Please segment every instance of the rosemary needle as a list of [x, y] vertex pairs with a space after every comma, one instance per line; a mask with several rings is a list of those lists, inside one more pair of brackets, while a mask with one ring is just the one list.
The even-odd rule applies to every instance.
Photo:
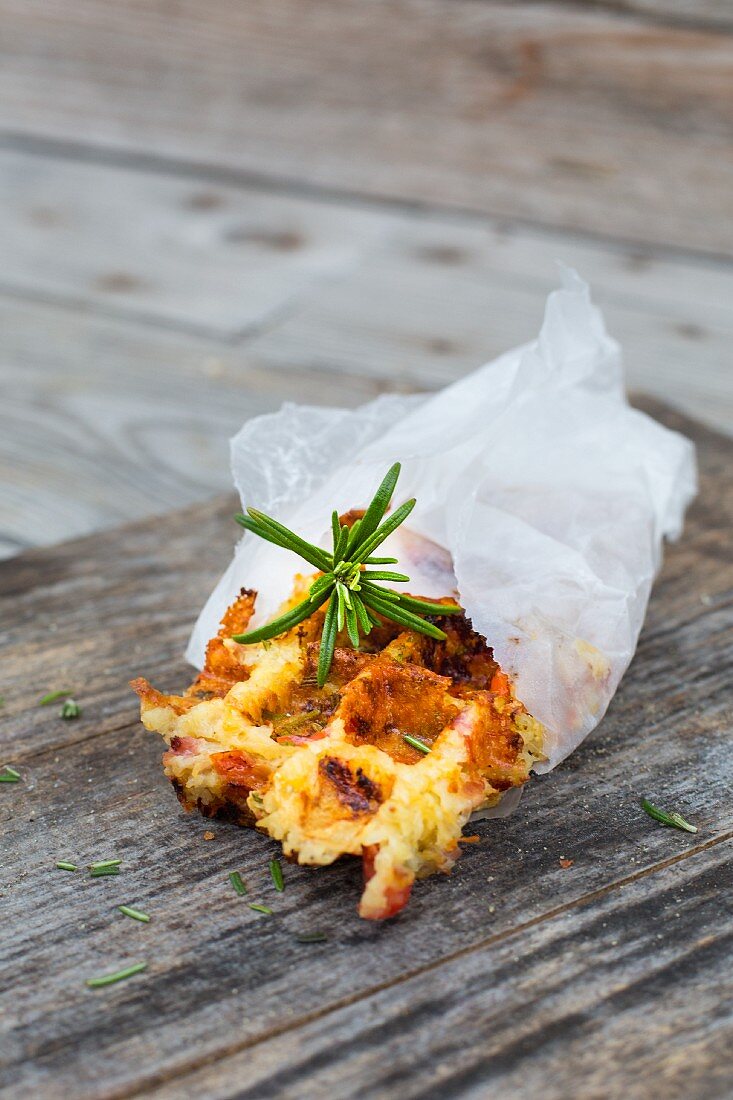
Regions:
[[256, 903], [249, 903], [249, 908], [258, 912], [262, 913], [266, 915], [273, 915], [273, 910], [268, 906]]
[[104, 877], [116, 875], [120, 874], [120, 865], [122, 861], [118, 858], [113, 860], [101, 861], [89, 865], [90, 876], [93, 878], [98, 877]]
[[91, 988], [100, 988], [124, 979], [141, 972], [146, 969], [146, 963], [142, 962], [130, 966], [114, 973], [86, 980], [86, 985]]
[[76, 864], [66, 861], [58, 861], [56, 864], [56, 868], [68, 871], [75, 871], [79, 869]]
[[431, 751], [429, 746], [420, 740], [408, 734], [403, 734], [403, 739], [412, 747], [423, 754], [427, 754]]
[[296, 941], [300, 943], [310, 943], [325, 942], [328, 940], [328, 936], [322, 932], [313, 932], [311, 933], [306, 933], [300, 934], [296, 937]]
[[282, 869], [280, 862], [274, 858], [269, 861], [269, 868], [271, 877], [276, 890], [279, 892], [283, 892], [285, 887]]
[[71, 695], [72, 691], [67, 689], [63, 689], [48, 693], [39, 700], [38, 705], [45, 706]]
[[234, 871], [229, 874], [229, 879], [235, 891], [239, 896], [243, 896], [247, 894], [247, 889], [239, 871]]
[[655, 820], [665, 825], [677, 828], [690, 833], [697, 833], [697, 827], [689, 823], [677, 812], [668, 813], [653, 806], [646, 798], [641, 800], [641, 807], [647, 814]]
[[146, 923], [150, 922], [150, 916], [140, 911], [125, 905], [120, 905], [118, 908], [122, 914], [140, 922]]
[[19, 772], [7, 765], [6, 765], [0, 775], [0, 782], [13, 783], [20, 781], [21, 777]]

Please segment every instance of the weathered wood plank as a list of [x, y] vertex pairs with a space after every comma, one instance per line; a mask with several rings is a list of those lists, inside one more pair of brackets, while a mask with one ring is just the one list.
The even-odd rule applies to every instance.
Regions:
[[394, 385], [348, 375], [335, 388], [331, 372], [288, 370], [259, 366], [243, 351], [210, 340], [68, 310], [0, 298], [0, 383], [3, 393], [3, 426], [0, 436], [0, 532], [12, 553], [22, 546], [51, 543], [129, 520], [161, 513], [231, 488], [227, 441], [248, 417], [273, 409], [297, 394], [319, 404], [357, 404]]
[[[314, 303], [335, 301], [332, 312], [345, 311], [355, 326], [398, 328], [400, 310], [415, 311], [408, 324], [414, 328], [420, 309], [427, 309], [430, 326], [422, 335], [422, 354], [436, 353], [440, 324], [451, 326], [442, 343], [449, 360], [459, 325], [498, 341], [524, 339], [549, 289], [557, 284], [556, 260], [577, 266], [592, 283], [603, 303], [646, 314], [659, 313], [677, 323], [678, 335], [693, 329], [705, 353], [707, 329], [732, 324], [733, 266], [657, 250], [521, 228], [469, 215], [456, 216], [360, 203], [345, 204], [288, 194], [272, 195], [257, 187], [208, 182], [204, 176], [182, 178], [171, 172], [152, 173], [125, 165], [85, 162], [0, 149], [0, 233], [4, 242], [2, 285], [10, 294], [173, 327], [227, 340], [276, 333]], [[509, 325], [503, 320], [512, 295], [516, 295]], [[531, 298], [534, 311], [525, 319], [522, 309]], [[357, 312], [365, 293], [371, 300]], [[503, 291], [508, 301], [493, 302]]]
[[594, 299], [603, 309], [609, 330], [624, 348], [629, 388], [652, 393], [729, 432], [733, 429], [733, 401], [729, 366], [733, 327], [733, 267], [692, 262], [671, 256], [584, 241], [569, 235], [555, 236], [468, 222], [423, 217], [406, 219], [364, 263], [327, 288], [315, 287], [280, 325], [252, 338], [247, 347], [254, 361], [279, 369], [295, 367], [353, 373], [380, 379], [386, 376], [403, 387], [431, 388], [447, 383], [511, 347], [533, 338], [540, 326], [547, 294], [558, 284], [557, 260], [576, 267], [591, 284]]
[[[121, 688], [140, 671], [140, 662], [151, 660], [163, 675], [175, 669], [179, 677], [188, 675], [181, 656], [192, 621], [212, 585], [229, 560], [237, 531], [231, 520], [235, 498], [228, 497], [125, 528], [124, 538], [116, 530], [94, 536], [92, 555], [86, 539], [45, 550], [31, 551], [0, 566], [0, 643], [3, 648], [3, 736], [0, 743], [7, 751], [10, 738], [23, 754], [32, 754], [129, 724], [132, 701]], [[80, 718], [71, 724], [58, 719], [58, 707], [39, 708], [36, 701], [48, 692], [69, 688], [89, 702]], [[13, 678], [10, 663], [14, 653], [18, 659]]]
[[5, 131], [94, 143], [295, 180], [323, 188], [447, 204], [556, 226], [728, 253], [733, 249], [731, 206], [733, 159], [729, 105], [733, 86], [733, 38], [711, 30], [666, 26], [632, 14], [551, 4], [478, 4], [470, 0], [402, 0], [364, 5], [355, 0], [320, 0], [305, 7], [296, 0], [243, 5], [234, 0], [218, 0], [203, 7], [191, 0], [140, 5], [130, 0], [102, 8], [92, 0], [5, 0], [0, 65], [0, 125]]
[[[594, 1047], [629, 1040], [635, 1015], [647, 1010], [649, 989], [674, 996], [664, 1019], [671, 1026], [682, 1018], [668, 960], [688, 941], [692, 989], [719, 1006], [709, 976], [720, 946], [691, 943], [720, 919], [709, 884], [723, 846], [705, 847], [733, 829], [730, 788], [731, 566], [724, 549], [732, 502], [721, 475], [730, 463], [733, 444], [685, 422], [699, 443], [703, 485], [682, 544], [670, 550], [635, 661], [600, 731], [558, 771], [533, 782], [514, 818], [477, 825], [483, 844], [469, 848], [452, 878], [424, 882], [403, 917], [380, 927], [365, 926], [354, 915], [357, 869], [348, 863], [322, 871], [286, 867], [287, 886], [271, 919], [258, 917], [229, 889], [227, 871], [241, 869], [255, 899], [270, 901], [266, 861], [275, 846], [257, 835], [216, 824], [216, 841], [203, 841], [204, 821], [180, 815], [158, 766], [159, 745], [135, 723], [135, 706], [123, 683], [134, 664], [171, 687], [184, 671], [175, 651], [203, 587], [229, 554], [225, 509], [215, 505], [58, 548], [33, 551], [0, 566], [0, 620], [4, 628], [2, 756], [23, 773], [23, 784], [3, 786], [0, 811], [4, 841], [2, 951], [9, 983], [0, 1017], [12, 1096], [131, 1096], [172, 1078], [168, 1094], [191, 1095], [176, 1076], [233, 1057], [221, 1073], [231, 1096], [243, 1046], [265, 1043], [253, 1066], [252, 1088], [280, 1054], [280, 1035], [299, 1027], [292, 1051], [307, 1062], [297, 1085], [275, 1081], [273, 1095], [303, 1095], [303, 1080], [320, 1088], [323, 1035], [306, 1021], [371, 995], [354, 1038], [348, 1013], [338, 1016], [338, 1053], [351, 1093], [384, 1082], [374, 1068], [376, 1041], [367, 1021], [379, 988], [399, 982], [417, 1002], [418, 1049], [435, 1072], [456, 1073], [457, 1047], [425, 993], [427, 981], [440, 989], [445, 971], [450, 1019], [463, 1019], [462, 998], [476, 1009], [476, 1027], [467, 1034], [466, 1071], [485, 1073], [481, 1045], [489, 1019], [508, 1007], [506, 1028], [492, 1025], [492, 1063], [513, 1083], [525, 1059], [532, 1074], [561, 1072], [561, 1028], [572, 1026], [577, 1011]], [[636, 806], [642, 792], [681, 809], [701, 826], [697, 838], [655, 826]], [[70, 724], [33, 705], [37, 695], [71, 677], [85, 714]], [[711, 1081], [719, 1030], [702, 1026], [683, 1035], [698, 1082]], [[125, 860], [121, 877], [94, 881], [52, 870], [57, 858], [71, 858], [81, 864], [114, 854]], [[150, 963], [146, 975], [99, 993], [84, 989], [83, 978], [140, 958]], [[465, 989], [465, 970], [436, 968], [446, 957], [477, 948], [476, 982]], [[154, 915], [150, 926], [133, 925], [114, 911], [120, 902], [137, 904]], [[659, 925], [659, 903], [680, 896], [681, 922]], [[320, 927], [330, 932], [327, 945], [300, 945], [297, 933]], [[601, 1030], [614, 1004], [625, 1009], [611, 1038]], [[660, 867], [676, 856], [686, 856], [679, 883]], [[409, 1072], [409, 1051], [396, 1040], [395, 1073]], [[638, 899], [613, 885], [642, 872]], [[628, 1064], [655, 1068], [642, 1041]], [[528, 949], [526, 976], [512, 958], [519, 942]], [[522, 925], [549, 919], [548, 931], [524, 936]], [[217, 1096], [215, 1071], [193, 1090]], [[611, 887], [616, 898], [600, 909], [592, 895]], [[701, 884], [697, 917], [687, 881]], [[542, 1030], [556, 1003], [562, 1025]], [[509, 1025], [524, 1011], [522, 1043]], [[554, 912], [583, 902], [578, 919]], [[656, 956], [648, 952], [658, 931], [667, 936]], [[531, 1057], [531, 1035], [545, 1036], [539, 1053]], [[602, 969], [598, 985], [588, 979], [594, 964]], [[395, 987], [390, 1004], [405, 1004]], [[654, 986], [657, 970], [670, 979]], [[558, 978], [558, 949], [566, 967]], [[576, 861], [564, 870], [560, 856]]]
[[159, 1100], [202, 1094], [210, 1100], [236, 1095], [239, 1100], [337, 1096], [340, 1100], [440, 1096], [525, 1100], [538, 1095], [554, 1100], [581, 1097], [585, 1100], [636, 1100], [663, 1095], [671, 1100], [719, 1100], [728, 1094], [733, 1046], [733, 1001], [726, 973], [733, 937], [733, 920], [720, 888], [733, 872], [733, 850], [729, 841], [646, 875], [621, 882], [598, 897], [559, 910], [544, 921], [495, 937], [435, 969], [427, 964], [419, 976], [274, 1037], [147, 1092]]
[[[227, 440], [245, 419], [289, 399], [352, 405], [386, 389], [435, 388], [536, 333], [546, 294], [556, 282], [556, 258], [572, 263], [589, 278], [611, 328], [627, 350], [629, 381], [729, 430], [733, 417], [728, 366], [732, 336], [733, 270], [727, 265], [490, 224], [484, 220], [347, 207], [289, 196], [270, 198], [260, 190], [152, 175], [115, 166], [80, 164], [5, 153], [0, 181], [0, 234], [6, 243], [0, 300], [0, 374], [6, 413], [0, 440], [0, 538], [7, 554], [25, 545], [49, 543], [188, 503], [229, 487]], [[237, 348], [228, 344], [255, 316], [258, 330]], [[263, 282], [257, 301], [243, 301], [239, 289]], [[288, 242], [288, 248], [268, 261], [272, 242]], [[214, 302], [210, 287], [218, 282], [226, 293]], [[126, 278], [114, 284], [102, 277], [116, 272]], [[232, 250], [231, 234], [249, 238]], [[334, 276], [336, 257], [350, 257]], [[210, 327], [224, 342], [199, 333]]]
[[355, 267], [389, 229], [389, 213], [303, 201], [258, 190], [208, 186], [203, 181], [4, 151], [0, 152], [0, 228], [4, 257], [0, 287], [82, 307], [90, 305], [135, 319], [168, 322], [199, 335], [228, 337], [273, 324], [308, 287], [340, 277]]

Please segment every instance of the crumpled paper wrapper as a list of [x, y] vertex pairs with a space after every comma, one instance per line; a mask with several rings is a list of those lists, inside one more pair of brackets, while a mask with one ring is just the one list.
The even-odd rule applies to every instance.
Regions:
[[[285, 404], [279, 412], [249, 420], [231, 442], [232, 470], [244, 505], [263, 509], [314, 542], [328, 547], [331, 510], [364, 507], [392, 462], [403, 463], [394, 503], [416, 495], [418, 503], [407, 524], [383, 545], [412, 579], [405, 589], [426, 597], [456, 596], [515, 684], [516, 694], [546, 729], [546, 759], [536, 770], [547, 771], [568, 755], [601, 719], [634, 652], [654, 578], [661, 564], [663, 539], [680, 536], [685, 509], [697, 490], [694, 451], [691, 442], [626, 404], [619, 346], [606, 333], [601, 313], [591, 304], [588, 287], [573, 271], [563, 269], [562, 288], [550, 294], [538, 340], [507, 353], [433, 396], [384, 396], [353, 410]], [[266, 621], [290, 593], [294, 571], [311, 569], [292, 554], [246, 534], [238, 544], [233, 561], [202, 610], [186, 654], [200, 668], [207, 640], [216, 633], [221, 615], [243, 586], [259, 590], [256, 622]]]

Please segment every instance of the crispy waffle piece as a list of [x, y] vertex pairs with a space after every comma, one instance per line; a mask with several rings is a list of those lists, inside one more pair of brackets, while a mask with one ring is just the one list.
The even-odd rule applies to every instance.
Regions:
[[[517, 699], [487, 644], [461, 615], [434, 619], [448, 636], [440, 642], [385, 621], [370, 634], [358, 652], [340, 637], [328, 679], [319, 689], [316, 674], [323, 609], [291, 632], [261, 645], [237, 645], [230, 634], [245, 631], [254, 610], [256, 593], [245, 589], [224, 616], [219, 634], [208, 645], [205, 667], [184, 696], [162, 695], [142, 679], [132, 682], [140, 698], [143, 724], [168, 742], [163, 765], [184, 808], [257, 827], [282, 843], [285, 855], [304, 864], [327, 865], [346, 853], [362, 858], [365, 885], [358, 911], [363, 918], [380, 919], [395, 915], [407, 902], [415, 879], [439, 871], [449, 871], [458, 856], [462, 827], [474, 811], [496, 804], [506, 790], [526, 783], [532, 764], [542, 756], [542, 729]], [[297, 577], [294, 593], [282, 611], [299, 601], [313, 578]], [[406, 733], [430, 750], [425, 754], [405, 740]]]

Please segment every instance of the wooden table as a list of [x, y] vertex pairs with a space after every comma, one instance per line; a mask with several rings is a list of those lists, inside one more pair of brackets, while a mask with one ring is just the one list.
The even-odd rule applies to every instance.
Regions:
[[589, 280], [613, 333], [625, 347], [630, 388], [651, 393], [722, 431], [733, 430], [733, 266], [733, 14], [728, 0], [598, 0], [579, 4], [458, 0], [208, 0], [117, 0], [2, 0], [0, 39], [0, 372], [4, 415], [0, 443], [0, 553], [54, 542], [172, 509], [230, 488], [226, 440], [246, 418], [289, 399], [351, 405], [386, 390], [438, 387], [537, 333], [546, 295], [557, 283], [556, 259], [574, 265]]
[[[719, 1098], [730, 1095], [730, 794], [730, 495], [733, 308], [733, 16], [727, 0], [589, 0], [585, 4], [448, 0], [177, 1], [3, 0], [0, 21], [0, 377], [4, 412], [0, 446], [1, 751], [23, 781], [0, 786], [2, 865], [0, 1089], [9, 1097], [406, 1097]], [[402, 918], [377, 929], [356, 920], [357, 872], [347, 864], [316, 873], [290, 866], [274, 918], [257, 917], [231, 890], [226, 874], [240, 868], [254, 896], [268, 900], [268, 841], [218, 824], [207, 842], [203, 823], [180, 814], [158, 768], [159, 745], [139, 727], [126, 679], [141, 672], [170, 689], [186, 679], [181, 654], [192, 620], [232, 549], [226, 439], [248, 417], [290, 400], [351, 405], [385, 391], [436, 388], [537, 332], [558, 259], [579, 268], [625, 349], [630, 387], [665, 401], [650, 408], [697, 439], [704, 483], [682, 543], [670, 551], [637, 656], [601, 729], [558, 771], [532, 783], [513, 818], [484, 824], [451, 879], [425, 882]], [[642, 793], [683, 811], [701, 826], [696, 837], [658, 827], [637, 809]], [[84, 864], [110, 855], [124, 858], [121, 877], [94, 881], [54, 869], [59, 858]], [[148, 972], [109, 990], [87, 991], [83, 978], [143, 958]], [[83, 711], [69, 723], [36, 702], [46, 691], [71, 686]], [[115, 911], [122, 901], [150, 911], [151, 925], [134, 924]], [[299, 944], [301, 930], [326, 930], [326, 944]]]
[[[655, 410], [698, 442], [703, 484], [682, 543], [669, 552], [635, 660], [601, 728], [556, 772], [531, 782], [514, 817], [475, 825], [482, 842], [467, 847], [453, 875], [421, 882], [401, 917], [377, 926], [356, 917], [361, 870], [356, 860], [319, 870], [286, 865], [284, 894], [274, 893], [266, 865], [278, 846], [255, 833], [183, 815], [160, 768], [161, 742], [140, 726], [128, 679], [142, 672], [169, 690], [187, 681], [181, 651], [193, 616], [230, 551], [234, 535], [229, 498], [54, 548], [32, 550], [2, 564], [0, 579], [4, 690], [3, 759], [22, 775], [21, 783], [0, 785], [3, 850], [3, 985], [0, 1045], [7, 1062], [4, 1096], [15, 1098], [242, 1098], [495, 1096], [499, 1098], [720, 1098], [729, 1095], [733, 1029], [730, 975], [733, 832], [730, 671], [733, 570], [726, 548], [733, 496], [721, 477], [733, 460], [733, 442]], [[700, 827], [693, 836], [655, 824], [638, 807], [642, 795], [683, 813]], [[59, 859], [85, 866], [105, 857], [124, 860], [119, 877], [95, 879], [54, 867]], [[143, 960], [148, 971], [119, 985], [90, 991], [83, 980]], [[61, 687], [73, 690], [83, 714], [66, 722], [38, 697]], [[117, 905], [134, 905], [152, 916], [147, 926], [120, 915]], [[242, 872], [250, 897], [237, 897], [227, 878], [234, 869]], [[271, 918], [248, 909], [249, 900], [272, 905]], [[320, 931], [328, 941], [302, 944], [297, 936]]]

